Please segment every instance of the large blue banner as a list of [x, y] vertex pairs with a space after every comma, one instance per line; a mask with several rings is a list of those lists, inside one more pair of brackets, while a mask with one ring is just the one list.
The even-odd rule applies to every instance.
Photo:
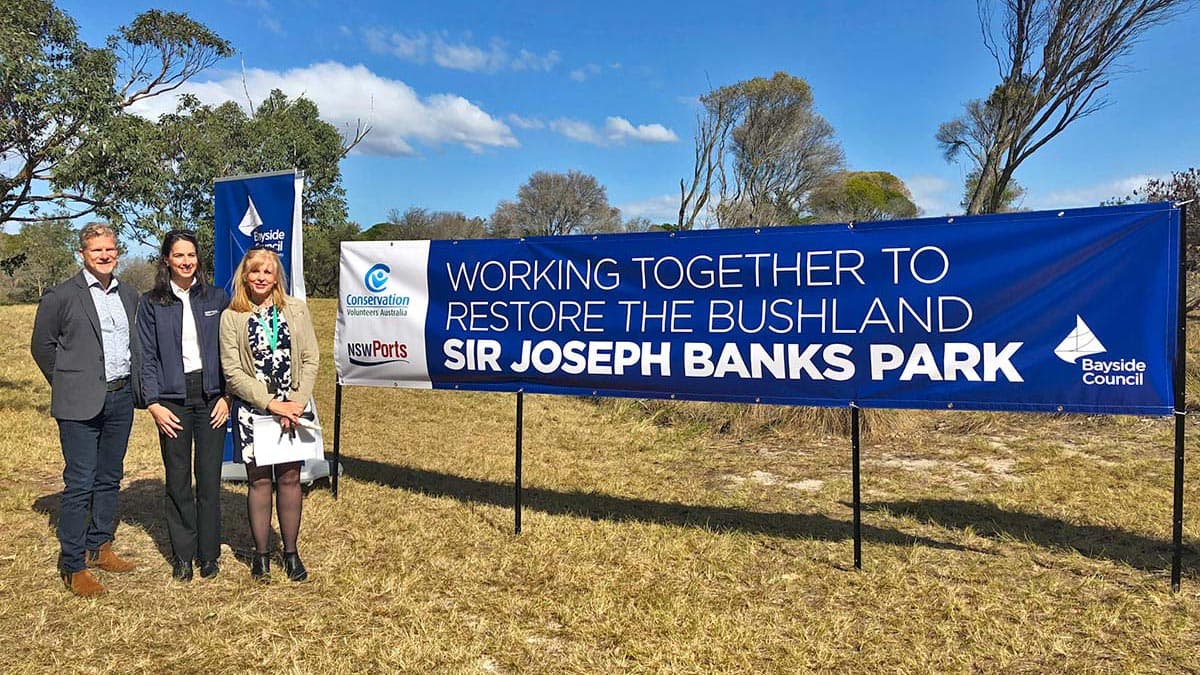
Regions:
[[413, 242], [359, 242], [343, 244], [336, 360], [341, 382], [355, 384], [832, 406], [1017, 410], [1167, 415], [1173, 410], [1178, 307], [1180, 211], [1168, 203], [1075, 210], [821, 226], [496, 240]]

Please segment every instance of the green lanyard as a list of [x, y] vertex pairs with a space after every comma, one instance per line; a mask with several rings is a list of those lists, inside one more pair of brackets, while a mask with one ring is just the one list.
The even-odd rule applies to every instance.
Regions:
[[269, 346], [272, 353], [275, 352], [278, 344], [279, 336], [279, 324], [278, 311], [276, 307], [272, 306], [271, 311], [271, 330], [269, 334]]

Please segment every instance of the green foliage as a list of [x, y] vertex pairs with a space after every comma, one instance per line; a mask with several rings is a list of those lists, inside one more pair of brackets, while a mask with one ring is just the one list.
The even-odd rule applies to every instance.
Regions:
[[812, 192], [808, 201], [808, 209], [817, 221], [858, 222], [913, 218], [919, 216], [919, 209], [912, 200], [911, 194], [902, 181], [891, 173], [880, 171], [849, 171], [836, 174]]
[[718, 88], [701, 97], [704, 108], [697, 121], [694, 173], [691, 183], [681, 181], [681, 204], [678, 229], [690, 229], [699, 215], [708, 207], [722, 227], [777, 225], [809, 221], [806, 205], [808, 194], [842, 166], [843, 154], [830, 124], [813, 110], [812, 88], [802, 79], [780, 71], [769, 79], [759, 77]]
[[339, 280], [340, 248], [341, 241], [350, 241], [360, 238], [359, 226], [355, 223], [343, 222], [327, 226], [306, 228], [304, 236], [304, 274], [306, 290], [309, 297], [336, 297]]
[[173, 90], [218, 59], [233, 54], [230, 45], [207, 28], [180, 13], [146, 11], [108, 40], [106, 49], [93, 49], [78, 39], [75, 23], [48, 0], [11, 0], [0, 5], [0, 143], [0, 222], [69, 219], [96, 212], [110, 218], [124, 203], [141, 201], [156, 178], [154, 156], [139, 143], [147, 125], [125, 111], [134, 102]]
[[444, 212], [412, 207], [402, 213], [394, 209], [390, 211], [386, 222], [377, 224], [363, 233], [362, 239], [373, 240], [438, 240], [477, 239], [487, 237], [487, 222], [481, 217], [469, 217], [460, 212]]
[[[1021, 204], [1026, 194], [1025, 188], [1014, 179], [1010, 179], [1007, 183], [995, 203], [989, 206], [989, 213], [1007, 213], [1021, 210]], [[980, 175], [980, 169], [975, 169], [967, 173], [964, 183], [964, 193], [960, 205], [965, 213], [969, 213], [971, 200], [979, 189]]]
[[621, 231], [622, 225], [619, 210], [609, 205], [606, 190], [593, 176], [572, 170], [564, 174], [541, 171], [536, 172], [519, 188], [516, 202], [501, 201], [491, 217], [490, 226], [494, 237], [544, 236]]
[[114, 222], [126, 225], [126, 233], [145, 244], [155, 245], [168, 230], [179, 227], [195, 228], [203, 245], [211, 242], [213, 215], [213, 179], [224, 176], [257, 173], [295, 168], [304, 172], [306, 181], [303, 200], [306, 234], [314, 228], [342, 226], [346, 220], [345, 194], [338, 163], [348, 150], [336, 128], [320, 119], [318, 107], [304, 97], [292, 100], [276, 89], [249, 115], [233, 101], [211, 107], [185, 95], [175, 113], [163, 115], [156, 124], [128, 117], [95, 143], [86, 145], [66, 167], [79, 176], [105, 176], [103, 185], [120, 184], [120, 197], [100, 212]]
[[25, 223], [18, 234], [13, 235], [5, 234], [0, 241], [0, 259], [9, 260], [23, 258], [0, 275], [0, 301], [13, 303], [36, 302], [48, 288], [65, 280], [79, 269], [76, 253], [78, 246], [77, 233], [66, 220], [46, 220]]

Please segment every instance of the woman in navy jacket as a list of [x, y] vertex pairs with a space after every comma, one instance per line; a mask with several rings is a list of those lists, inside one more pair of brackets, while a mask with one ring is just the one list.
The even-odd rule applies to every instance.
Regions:
[[[220, 549], [220, 478], [229, 406], [220, 365], [219, 348], [220, 315], [230, 301], [224, 289], [210, 285], [205, 280], [195, 235], [187, 230], [173, 230], [164, 237], [154, 287], [141, 298], [137, 315], [138, 330], [143, 350], [142, 385], [147, 407], [158, 429], [165, 472], [165, 511], [173, 554], [173, 576], [180, 581], [191, 581], [194, 557], [198, 561], [202, 578], [217, 575]], [[191, 490], [193, 464], [195, 473], [195, 491]]]

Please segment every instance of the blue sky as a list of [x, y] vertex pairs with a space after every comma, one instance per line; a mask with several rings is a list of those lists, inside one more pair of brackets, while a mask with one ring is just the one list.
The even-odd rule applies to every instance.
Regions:
[[[817, 110], [833, 124], [851, 170], [888, 170], [906, 181], [926, 216], [957, 212], [965, 166], [945, 163], [933, 138], [937, 126], [961, 113], [963, 101], [985, 96], [997, 80], [996, 66], [982, 44], [974, 2], [840, 1], [724, 2], [438, 2], [211, 0], [202, 2], [158, 2], [154, 7], [186, 12], [232, 42], [238, 53], [202, 74], [189, 88], [204, 101], [243, 100], [242, 67], [251, 96], [260, 101], [273, 86], [315, 100], [325, 119], [341, 128], [359, 118], [374, 126], [366, 141], [341, 163], [351, 218], [365, 227], [385, 219], [389, 210], [415, 206], [488, 217], [500, 200], [510, 199], [533, 172], [578, 170], [596, 176], [624, 215], [674, 221], [680, 178], [691, 171], [697, 97], [710, 88], [783, 70], [810, 82]], [[1184, 42], [1200, 33], [1200, 10], [1147, 33], [1109, 89], [1110, 106], [1072, 126], [1018, 169], [1017, 178], [1028, 190], [1025, 208], [1084, 207], [1126, 193], [1146, 179], [1200, 164], [1200, 136], [1196, 129], [1200, 52]], [[93, 45], [151, 5], [123, 0], [60, 0], [59, 5], [77, 20], [83, 38]], [[162, 99], [141, 112], [151, 116], [174, 105]]]

